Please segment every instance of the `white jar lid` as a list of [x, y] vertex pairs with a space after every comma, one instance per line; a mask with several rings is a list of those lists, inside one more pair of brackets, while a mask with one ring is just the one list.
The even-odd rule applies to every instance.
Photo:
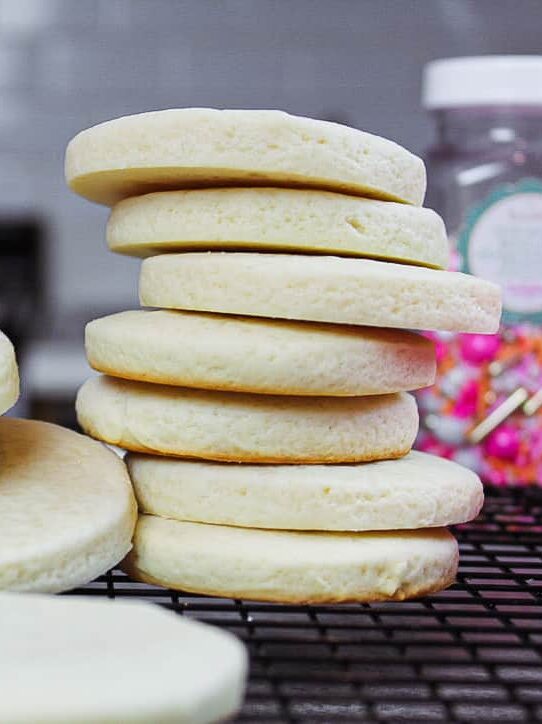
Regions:
[[501, 55], [497, 56], [462, 57], [436, 60], [427, 64], [424, 69], [422, 96], [422, 103], [425, 108], [432, 109], [472, 106], [503, 105], [542, 105], [542, 56], [528, 56]]

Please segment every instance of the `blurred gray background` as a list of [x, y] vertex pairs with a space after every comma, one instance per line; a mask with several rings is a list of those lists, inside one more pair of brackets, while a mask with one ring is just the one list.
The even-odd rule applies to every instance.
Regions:
[[[103, 236], [107, 211], [70, 195], [63, 184], [63, 154], [66, 143], [78, 131], [103, 120], [138, 111], [179, 106], [211, 106], [241, 108], [280, 108], [295, 113], [341, 121], [394, 139], [419, 153], [431, 142], [431, 123], [419, 106], [422, 65], [437, 57], [498, 53], [540, 53], [542, 48], [542, 1], [533, 0], [0, 0], [0, 227], [33, 219], [39, 239], [37, 259], [19, 262], [37, 264], [41, 295], [35, 299], [23, 290], [34, 324], [20, 326], [27, 393], [51, 399], [69, 397], [85, 370], [82, 354], [82, 322], [89, 317], [136, 305], [137, 261], [108, 253]], [[12, 277], [11, 267], [0, 260], [0, 273]]]

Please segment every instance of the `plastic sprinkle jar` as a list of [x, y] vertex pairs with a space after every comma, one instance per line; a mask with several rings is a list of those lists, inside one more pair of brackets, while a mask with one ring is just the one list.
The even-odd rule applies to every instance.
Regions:
[[436, 340], [439, 370], [436, 387], [418, 392], [421, 420], [418, 448], [454, 459], [477, 471], [485, 481], [497, 485], [542, 484], [542, 56], [488, 56], [440, 60], [429, 63], [424, 70], [423, 104], [436, 122], [436, 141], [426, 154], [429, 188], [427, 203], [443, 216], [450, 236], [452, 268], [497, 282], [503, 289], [503, 320], [499, 334], [493, 336], [430, 334]]

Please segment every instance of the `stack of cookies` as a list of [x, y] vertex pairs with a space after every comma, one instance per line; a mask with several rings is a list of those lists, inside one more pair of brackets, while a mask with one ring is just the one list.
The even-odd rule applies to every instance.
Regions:
[[491, 333], [498, 328], [501, 295], [495, 285], [463, 274], [446, 272], [447, 242], [442, 219], [421, 206], [426, 186], [423, 162], [393, 142], [347, 127], [272, 111], [230, 111], [179, 109], [121, 118], [82, 132], [67, 147], [66, 174], [72, 190], [92, 200], [113, 206], [107, 233], [111, 250], [143, 257], [139, 293], [142, 305], [156, 309], [125, 312], [90, 323], [85, 339], [90, 364], [105, 375], [89, 380], [79, 392], [77, 406], [80, 424], [89, 435], [131, 451], [126, 458], [141, 512], [133, 548], [123, 566], [135, 578], [186, 591], [281, 602], [326, 602], [401, 599], [444, 588], [455, 579], [458, 544], [444, 526], [474, 518], [484, 498], [477, 475], [454, 463], [411, 450], [418, 428], [417, 404], [407, 392], [433, 383], [436, 357], [431, 342], [411, 331], [420, 329]]

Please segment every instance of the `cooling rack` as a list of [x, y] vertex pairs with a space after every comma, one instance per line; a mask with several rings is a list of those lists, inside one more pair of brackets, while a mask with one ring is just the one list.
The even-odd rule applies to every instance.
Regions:
[[118, 570], [72, 593], [147, 600], [232, 631], [246, 642], [251, 655], [251, 674], [245, 703], [237, 721], [257, 724], [375, 722], [542, 722], [542, 492], [532, 489], [520, 491], [495, 492], [487, 496], [483, 515], [476, 522], [455, 528], [461, 546], [461, 565], [457, 584], [440, 594], [411, 602], [368, 605], [319, 606], [285, 606], [180, 594], [132, 581]]

